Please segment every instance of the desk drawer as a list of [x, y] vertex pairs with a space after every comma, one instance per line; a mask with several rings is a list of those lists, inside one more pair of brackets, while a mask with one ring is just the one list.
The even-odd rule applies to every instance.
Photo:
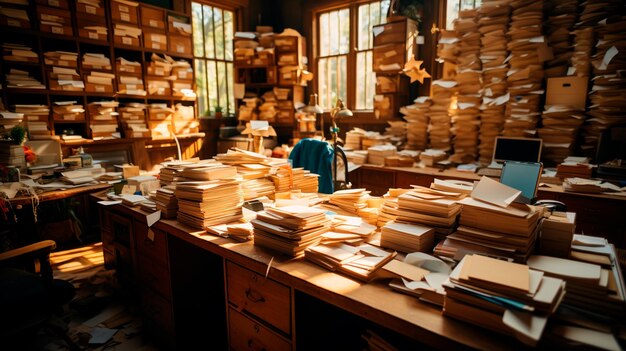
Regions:
[[256, 316], [274, 326], [287, 334], [291, 334], [291, 311], [290, 290], [288, 287], [273, 281], [231, 262], [227, 262], [227, 271], [228, 301], [242, 310], [244, 310]]
[[291, 350], [291, 344], [273, 332], [259, 324], [246, 317], [232, 308], [229, 308], [229, 331], [230, 349], [235, 351], [260, 350], [267, 350], [276, 351]]
[[[135, 220], [135, 242], [136, 252], [159, 262], [160, 264], [167, 265], [168, 260], [167, 253], [167, 237], [165, 233], [159, 230], [148, 228], [145, 223], [137, 222]], [[148, 233], [150, 229], [153, 233]]]
[[141, 284], [142, 288], [148, 288], [160, 294], [167, 299], [171, 299], [170, 273], [166, 266], [159, 264], [144, 256], [140, 256], [137, 269], [138, 279]]

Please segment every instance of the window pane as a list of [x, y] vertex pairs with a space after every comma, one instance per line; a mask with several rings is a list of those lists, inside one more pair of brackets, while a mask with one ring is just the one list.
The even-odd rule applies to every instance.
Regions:
[[204, 33], [206, 33], [205, 38], [204, 36], [205, 42], [205, 57], [210, 58], [215, 58], [214, 42], [213, 33], [214, 35], [213, 16], [213, 8], [207, 5], [203, 6], [204, 24]]
[[207, 95], [206, 74], [204, 60], [200, 60], [196, 59], [194, 62], [195, 73], [196, 89], [198, 104], [198, 111], [202, 116], [208, 108], [207, 103]]
[[349, 48], [350, 34], [350, 23], [349, 10], [345, 9], [339, 12], [340, 30], [339, 35], [340, 35], [339, 40], [339, 53], [344, 54], [349, 53], [350, 47]]
[[[224, 11], [224, 26], [225, 48], [225, 59], [231, 61], [233, 60], [233, 38], [234, 34], [233, 17], [233, 13], [230, 11]], [[229, 86], [233, 86], [230, 83]]]
[[376, 74], [372, 71], [373, 53], [372, 51], [367, 51], [366, 56], [366, 60], [367, 76], [367, 87], [365, 90], [366, 94], [365, 103], [366, 101], [365, 109], [369, 110], [373, 109], [373, 99], [375, 94], [375, 90]]
[[218, 91], [218, 104], [224, 109], [227, 105], [228, 101], [227, 100], [227, 87], [226, 66], [225, 62], [217, 61], [218, 86], [219, 90]]
[[318, 102], [320, 106], [328, 106], [330, 105], [328, 101], [329, 99], [327, 95], [328, 91], [328, 83], [327, 76], [328, 72], [327, 69], [328, 59], [319, 59], [318, 66]]
[[330, 55], [335, 55], [339, 53], [339, 33], [337, 29], [339, 26], [338, 11], [334, 11], [330, 13], [329, 20], [329, 39], [328, 46], [329, 44]]
[[324, 57], [329, 55], [329, 47], [328, 43], [329, 37], [329, 13], [325, 13], [320, 16], [320, 56]]
[[462, 0], [461, 3], [461, 10], [473, 9], [474, 7], [474, 0]]
[[[347, 56], [340, 56], [338, 59], [338, 73], [337, 86], [338, 84], [337, 95], [335, 100], [339, 98], [346, 103], [348, 103], [347, 90]], [[332, 103], [334, 106], [334, 101]]]
[[358, 35], [358, 50], [365, 50], [369, 48], [370, 28], [370, 24], [369, 17], [370, 19], [369, 11], [370, 5], [363, 5], [359, 7], [358, 11], [359, 15], [358, 16], [359, 20], [357, 37]]
[[208, 76], [207, 80], [208, 90], [208, 99], [209, 107], [213, 112], [218, 103], [218, 94], [217, 77], [216, 66], [215, 61], [207, 61], [207, 72]]
[[458, 16], [460, 1], [461, 0], [449, 0], [447, 3], [446, 25], [446, 29], [454, 29], [453, 22]]
[[380, 23], [386, 23], [386, 16], [389, 10], [390, 5], [390, 1], [388, 0], [384, 0], [380, 2], [381, 12], [381, 19]]
[[215, 32], [214, 34], [215, 38], [215, 42], [216, 58], [219, 59], [224, 59], [224, 51], [225, 46], [224, 41], [224, 30], [222, 18], [222, 10], [218, 8], [213, 8], [213, 15]]
[[228, 93], [227, 114], [234, 114], [235, 110], [234, 86], [234, 84], [233, 79], [234, 81], [233, 64], [231, 63], [227, 63], [227, 70], [226, 74], [228, 86]]
[[[370, 25], [372, 26], [380, 23], [381, 14], [380, 11], [379, 5], [377, 2], [376, 4], [372, 4], [370, 7]], [[372, 32], [371, 28], [372, 27], [368, 28], [368, 33], [372, 33], [368, 37], [368, 45], [367, 49], [372, 48], [373, 37], [373, 33]]]
[[358, 110], [365, 109], [366, 103], [366, 95], [363, 90], [358, 87], [366, 87], [366, 77], [367, 73], [366, 66], [366, 56], [365, 52], [357, 52], [356, 69], [356, 82], [357, 86], [356, 97], [356, 103], [355, 108]]
[[193, 34], [194, 52], [194, 56], [200, 57], [204, 56], [203, 38], [202, 5], [196, 3], [192, 3], [192, 20]]

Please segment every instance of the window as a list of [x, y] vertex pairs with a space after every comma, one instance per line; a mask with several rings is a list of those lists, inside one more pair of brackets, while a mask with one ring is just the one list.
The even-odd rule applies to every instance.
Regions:
[[481, 6], [483, 0], [447, 0], [446, 21], [446, 29], [450, 30], [454, 28], [453, 21], [458, 18], [459, 11], [476, 8]]
[[200, 115], [215, 113], [215, 107], [221, 107], [224, 115], [235, 114], [235, 102], [233, 90], [233, 42], [235, 22], [234, 12], [214, 6], [192, 2], [192, 16], [194, 51], [194, 64], [198, 102], [198, 111]]
[[318, 13], [318, 21], [317, 76], [319, 103], [323, 108], [328, 109], [334, 105], [337, 99], [342, 99], [352, 110], [372, 110], [375, 91], [375, 75], [372, 71], [372, 45], [373, 41], [372, 26], [385, 22], [390, 1], [384, 0], [349, 6], [344, 8]]

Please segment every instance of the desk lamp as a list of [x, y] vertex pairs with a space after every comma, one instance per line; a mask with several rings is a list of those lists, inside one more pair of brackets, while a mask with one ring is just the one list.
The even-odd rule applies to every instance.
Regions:
[[[332, 141], [334, 153], [333, 158], [333, 186], [336, 186], [337, 182], [337, 167], [338, 139], [338, 135], [339, 129], [337, 126], [336, 122], [341, 119], [347, 117], [352, 117], [353, 115], [352, 111], [346, 108], [343, 103], [341, 99], [338, 99], [334, 107], [330, 110], [330, 114], [332, 122], [332, 125], [330, 130], [331, 134]], [[345, 167], [349, 166], [346, 163], [344, 166]], [[347, 182], [347, 178], [345, 181]]]
[[[315, 114], [317, 118], [318, 113], [319, 114], [323, 114], [323, 110], [318, 104], [318, 95], [316, 94], [310, 94], [309, 104], [302, 109], [302, 112]], [[324, 130], [323, 119], [323, 115], [320, 121], [320, 125], [322, 133], [322, 139], [323, 137]]]

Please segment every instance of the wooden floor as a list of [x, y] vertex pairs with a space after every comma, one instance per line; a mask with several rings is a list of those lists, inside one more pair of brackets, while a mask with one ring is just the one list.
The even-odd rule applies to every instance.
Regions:
[[54, 272], [55, 279], [62, 279], [70, 282], [76, 287], [76, 295], [72, 301], [65, 306], [63, 314], [47, 323], [65, 327], [65, 335], [59, 333], [57, 327], [55, 333], [49, 332], [50, 328], [43, 326], [36, 333], [38, 340], [32, 349], [45, 350], [138, 350], [146, 351], [159, 350], [142, 337], [142, 324], [141, 319], [135, 312], [131, 303], [127, 303], [125, 298], [116, 290], [116, 279], [114, 270], [105, 270], [101, 242], [86, 246], [69, 250], [56, 252], [51, 255], [51, 262]]

